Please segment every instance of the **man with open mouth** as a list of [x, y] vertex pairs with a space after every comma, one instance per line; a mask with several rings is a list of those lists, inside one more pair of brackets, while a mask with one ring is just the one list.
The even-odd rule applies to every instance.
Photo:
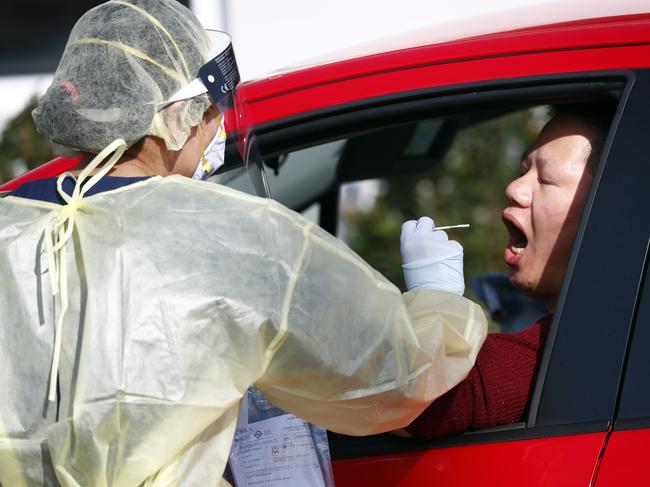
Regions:
[[[520, 176], [506, 187], [507, 204], [502, 217], [510, 235], [503, 255], [509, 270], [509, 280], [517, 288], [529, 295], [543, 299], [550, 313], [526, 329], [517, 333], [496, 333], [488, 335], [474, 366], [465, 380], [435, 401], [409, 426], [395, 434], [430, 438], [524, 420], [529, 396], [543, 351], [547, 333], [556, 307], [568, 261], [592, 180], [608, 131], [615, 107], [612, 103], [603, 101], [560, 107], [555, 115], [544, 127], [533, 144], [522, 156]], [[439, 235], [430, 239], [442, 239]]]
[[503, 221], [511, 236], [504, 251], [504, 259], [509, 269], [509, 279], [514, 286], [530, 295], [544, 300], [550, 312], [555, 310], [565, 270], [601, 149], [606, 130], [577, 112], [567, 112], [556, 115], [544, 128], [531, 148], [525, 152], [521, 162], [521, 176], [509, 184], [506, 190], [508, 204], [503, 213]]

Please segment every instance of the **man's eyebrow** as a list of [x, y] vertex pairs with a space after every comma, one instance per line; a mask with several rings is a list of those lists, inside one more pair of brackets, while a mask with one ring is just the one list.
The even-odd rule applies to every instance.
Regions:
[[[530, 156], [533, 151], [531, 147], [525, 151], [524, 152], [521, 157], [520, 165], [529, 164], [530, 164], [529, 160]], [[538, 153], [535, 158], [537, 166], [543, 166], [547, 164], [548, 163], [548, 159], [542, 155]]]
[[541, 168], [549, 164], [552, 159], [553, 161], [553, 158], [549, 159], [548, 157], [544, 157], [544, 155], [538, 153], [536, 157], [536, 163], [539, 168]]

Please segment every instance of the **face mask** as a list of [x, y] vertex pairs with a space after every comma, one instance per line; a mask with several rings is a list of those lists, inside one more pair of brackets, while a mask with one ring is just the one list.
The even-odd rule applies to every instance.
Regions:
[[226, 134], [224, 124], [224, 118], [221, 116], [221, 122], [216, 134], [210, 143], [203, 151], [202, 156], [198, 163], [192, 179], [204, 180], [217, 171], [225, 162], [225, 156]]

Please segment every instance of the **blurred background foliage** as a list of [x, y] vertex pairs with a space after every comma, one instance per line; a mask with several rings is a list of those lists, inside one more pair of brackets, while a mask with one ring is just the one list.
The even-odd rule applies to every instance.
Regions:
[[30, 113], [37, 106], [34, 99], [30, 104], [8, 123], [0, 136], [0, 184], [10, 180], [52, 159], [53, 156], [50, 143], [47, 138], [38, 133]]
[[448, 231], [450, 239], [458, 240], [464, 247], [465, 264], [466, 296], [474, 299], [469, 280], [474, 276], [492, 271], [506, 272], [503, 255], [508, 236], [500, 217], [506, 202], [505, 191], [507, 184], [518, 176], [520, 160], [525, 149], [532, 144], [539, 131], [550, 115], [547, 107], [538, 107], [533, 109], [520, 111], [464, 128], [457, 133], [450, 148], [441, 160], [428, 171], [419, 174], [401, 175], [379, 180], [379, 194], [371, 208], [362, 210], [343, 204], [341, 214], [346, 242], [375, 268], [404, 290], [399, 249], [399, 238], [402, 222], [429, 215], [438, 226], [469, 223], [472, 228]]

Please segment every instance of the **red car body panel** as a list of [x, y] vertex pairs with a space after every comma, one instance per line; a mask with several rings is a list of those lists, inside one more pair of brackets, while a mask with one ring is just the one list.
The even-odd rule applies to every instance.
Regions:
[[81, 157], [71, 158], [59, 157], [24, 174], [0, 186], [0, 191], [11, 191], [19, 187], [24, 183], [29, 181], [48, 178], [57, 176], [76, 167], [81, 160]]
[[383, 487], [451, 486], [485, 486], [514, 487], [545, 485], [589, 486], [606, 434], [605, 432], [579, 435], [435, 449], [399, 454], [333, 461], [336, 487], [364, 486]]
[[650, 467], [648, 463], [650, 456], [650, 429], [638, 429], [640, 430], [618, 431], [613, 432], [607, 443], [606, 451], [600, 466], [595, 487], [613, 487], [639, 485], [644, 485], [650, 483]]
[[[441, 44], [401, 50], [307, 69], [243, 85], [253, 121], [257, 124], [295, 114], [339, 104], [413, 89], [512, 77], [650, 66], [650, 59], [647, 54], [650, 43], [650, 15], [637, 15], [555, 25], [491, 35]], [[608, 49], [625, 46], [642, 47], [643, 51], [612, 51]]]
[[495, 57], [457, 62], [450, 64], [436, 64], [375, 74], [370, 77], [350, 78], [328, 84], [289, 92], [249, 103], [249, 113], [253, 118], [253, 123], [257, 124], [354, 101], [408, 91], [482, 81], [551, 74], [616, 70], [644, 67], [650, 65], [650, 42], [646, 45], [571, 50]]
[[[610, 47], [628, 45], [641, 45], [650, 43], [650, 14], [586, 20], [578, 23], [558, 24], [477, 37], [440, 44], [405, 49], [309, 68], [246, 84], [247, 100], [252, 103], [293, 91], [302, 90], [375, 74], [437, 64], [445, 64], [471, 60], [553, 51], [591, 49], [597, 47]], [[646, 58], [642, 61], [647, 65], [650, 61]]]

